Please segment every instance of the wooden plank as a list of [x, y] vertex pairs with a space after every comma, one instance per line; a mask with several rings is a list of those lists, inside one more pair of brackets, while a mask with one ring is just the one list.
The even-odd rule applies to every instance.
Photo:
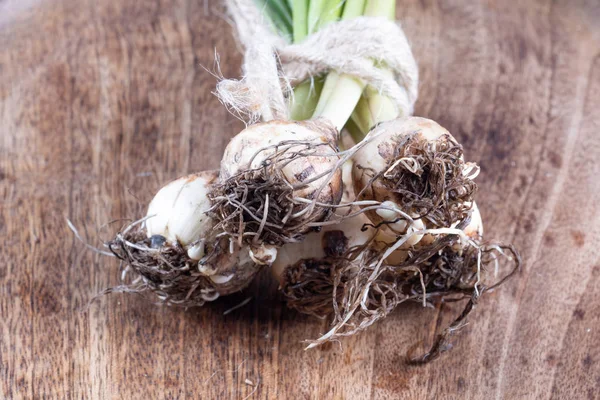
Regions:
[[[436, 331], [460, 311], [460, 305], [443, 305], [431, 310], [408, 304], [362, 335], [306, 352], [301, 340], [315, 338], [327, 328], [325, 322], [286, 310], [267, 272], [246, 291], [196, 311], [156, 307], [136, 297], [116, 295], [101, 298], [88, 307], [88, 301], [103, 288], [118, 283], [117, 262], [84, 249], [65, 224], [68, 216], [90, 242], [97, 246], [130, 218], [141, 215], [149, 199], [162, 184], [185, 173], [217, 167], [226, 142], [243, 127], [211, 94], [216, 81], [205, 69], [213, 70], [215, 49], [220, 54], [222, 74], [237, 77], [241, 58], [221, 7], [211, 2], [179, 0], [28, 1], [2, 0], [0, 4], [0, 345], [0, 398], [332, 398], [336, 399], [597, 398], [600, 391], [600, 253], [595, 243], [600, 239], [600, 135], [600, 24], [600, 6], [594, 1], [403, 1], [397, 10], [419, 62], [422, 82], [416, 114], [436, 119], [463, 142], [467, 157], [482, 164], [478, 202], [486, 224], [486, 236], [515, 242], [522, 251], [526, 267], [518, 279], [484, 299], [451, 352], [432, 364], [416, 367], [405, 364], [406, 351], [417, 342], [431, 343]], [[229, 314], [222, 313], [250, 296], [251, 303]]]

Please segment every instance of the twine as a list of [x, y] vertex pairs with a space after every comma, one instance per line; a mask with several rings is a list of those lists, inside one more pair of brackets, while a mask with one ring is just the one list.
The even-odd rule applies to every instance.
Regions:
[[[248, 124], [276, 119], [289, 119], [289, 103], [293, 97], [292, 85], [321, 74], [331, 71], [359, 78], [389, 98], [396, 107], [399, 114], [411, 115], [418, 95], [418, 68], [407, 39], [399, 24], [380, 17], [359, 17], [351, 20], [335, 22], [309, 36], [300, 44], [288, 44], [285, 39], [273, 32], [267, 18], [256, 6], [252, 0], [226, 0], [227, 7], [237, 33], [237, 39], [244, 51], [244, 60], [242, 66], [243, 76], [240, 80], [222, 79], [217, 85], [215, 93], [228, 110]], [[393, 72], [392, 76], [387, 75], [375, 65], [384, 66]]]

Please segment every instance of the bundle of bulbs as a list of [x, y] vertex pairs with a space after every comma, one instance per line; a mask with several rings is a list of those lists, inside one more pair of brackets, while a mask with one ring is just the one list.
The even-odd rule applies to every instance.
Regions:
[[[411, 116], [417, 88], [417, 68], [402, 30], [393, 21], [395, 13], [395, 0], [322, 0], [266, 1], [228, 0], [228, 6], [245, 51], [244, 79], [220, 82], [216, 92], [224, 104], [239, 116], [246, 116], [247, 127], [227, 144], [219, 170], [195, 173], [168, 183], [155, 195], [144, 218], [124, 228], [107, 246], [122, 262], [122, 268], [137, 278], [111, 290], [146, 294], [166, 305], [200, 306], [246, 288], [262, 269], [269, 269], [289, 307], [331, 321], [329, 331], [308, 343], [310, 347], [358, 333], [386, 316], [401, 303], [412, 301], [428, 306], [437, 301], [466, 301], [462, 314], [438, 336], [429, 350], [411, 361], [428, 362], [447, 350], [450, 337], [460, 329], [482, 295], [506, 281], [519, 268], [521, 260], [513, 247], [484, 241], [482, 219], [475, 201], [478, 166], [465, 160], [462, 146], [446, 129], [430, 119]], [[374, 38], [357, 47], [352, 32], [379, 29], [364, 36]], [[390, 53], [376, 60], [371, 56], [382, 49]], [[512, 266], [501, 274], [502, 259]], [[316, 63], [310, 52], [323, 53]], [[356, 72], [364, 68], [372, 70], [364, 76]]]

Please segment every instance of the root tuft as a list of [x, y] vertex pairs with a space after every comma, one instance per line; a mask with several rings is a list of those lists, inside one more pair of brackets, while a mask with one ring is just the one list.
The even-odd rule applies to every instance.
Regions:
[[[457, 301], [469, 299], [461, 315], [437, 337], [430, 350], [418, 357], [410, 356], [410, 363], [424, 363], [434, 360], [451, 347], [450, 339], [464, 327], [467, 318], [475, 308], [482, 295], [502, 284], [520, 269], [521, 259], [514, 247], [471, 240], [465, 246], [458, 235], [447, 234], [426, 246], [410, 249], [407, 260], [396, 265], [380, 264], [381, 249], [364, 248], [354, 252], [351, 257], [327, 257], [323, 260], [304, 260], [286, 270], [282, 286], [289, 305], [304, 313], [320, 316], [332, 316], [331, 330], [317, 339], [309, 342], [309, 348], [356, 334], [385, 317], [399, 305], [409, 301], [430, 305], [435, 301]], [[504, 257], [513, 263], [513, 268], [503, 277], [496, 281], [496, 275], [500, 257]], [[467, 219], [459, 225], [467, 225]]]
[[[286, 268], [282, 277], [281, 290], [286, 299], [287, 306], [303, 313], [315, 316], [322, 319], [326, 318], [332, 311], [332, 298], [335, 276], [334, 260], [322, 259], [303, 259], [297, 263]], [[336, 302], [340, 300], [336, 298]]]
[[148, 297], [154, 296], [158, 303], [188, 307], [193, 306], [202, 306], [205, 302], [216, 299], [219, 295], [215, 286], [210, 279], [198, 271], [198, 262], [190, 259], [184, 249], [177, 245], [165, 244], [159, 248], [152, 248], [150, 239], [140, 230], [119, 235], [107, 245], [115, 256], [121, 260], [121, 266], [124, 272], [123, 277], [130, 271], [136, 276], [123, 285], [105, 290], [104, 294], [115, 292], [135, 293]]
[[134, 229], [132, 224], [106, 245], [121, 262], [123, 285], [106, 289], [101, 295], [116, 292], [137, 294], [154, 299], [159, 304], [187, 307], [201, 306], [206, 302], [214, 301], [220, 296], [241, 290], [249, 284], [261, 267], [237, 255], [241, 253], [232, 253], [227, 239], [221, 239], [205, 243], [205, 255], [200, 261], [191, 259], [180, 245], [159, 240], [154, 236], [148, 239], [142, 229]]
[[[305, 234], [318, 229], [310, 224], [327, 220], [333, 211], [329, 204], [338, 204], [341, 198], [341, 184], [333, 181], [341, 180], [341, 172], [332, 170], [316, 175], [309, 162], [306, 168], [294, 175], [294, 183], [284, 173], [282, 169], [292, 162], [297, 162], [308, 157], [313, 162], [336, 156], [333, 150], [329, 156], [324, 156], [322, 146], [330, 147], [329, 143], [305, 141], [284, 141], [274, 146], [270, 146], [259, 151], [268, 151], [273, 152], [262, 162], [260, 167], [242, 172], [227, 179], [221, 183], [215, 184], [209, 196], [213, 205], [210, 215], [217, 222], [214, 229], [222, 232], [240, 245], [245, 244], [253, 246], [264, 244], [279, 246], [289, 243], [301, 241]], [[307, 188], [312, 183], [330, 174], [334, 177], [309, 193], [302, 199], [296, 198], [298, 190]]]
[[[415, 219], [423, 218], [429, 221], [428, 227], [447, 227], [465, 218], [469, 212], [477, 186], [473, 180], [474, 176], [468, 173], [475, 167], [464, 162], [462, 146], [456, 142], [447, 133], [434, 141], [430, 141], [417, 134], [410, 134], [398, 138], [394, 145], [380, 145], [379, 152], [385, 154], [389, 161], [385, 171], [376, 173], [372, 170], [356, 166], [369, 177], [369, 183], [356, 198], [363, 199], [375, 198], [372, 192], [384, 189], [388, 193], [395, 194], [394, 199], [401, 210], [410, 210]], [[392, 222], [382, 222], [387, 224]]]

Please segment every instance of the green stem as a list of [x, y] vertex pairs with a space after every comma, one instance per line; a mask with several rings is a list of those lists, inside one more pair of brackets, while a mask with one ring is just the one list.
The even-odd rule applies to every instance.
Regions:
[[340, 17], [343, 6], [343, 0], [312, 0], [309, 2], [308, 17], [308, 34], [313, 33], [321, 29], [330, 23], [335, 21]]
[[307, 19], [308, 7], [308, 0], [292, 0], [293, 29], [293, 42], [296, 43], [301, 42], [307, 36], [308, 30], [308, 23]]
[[265, 12], [269, 19], [278, 31], [280, 31], [282, 35], [289, 39], [292, 37], [292, 30], [293, 18], [291, 9], [287, 0], [255, 0], [257, 6]]
[[337, 129], [341, 131], [351, 115], [359, 100], [365, 87], [365, 83], [359, 79], [348, 75], [340, 75], [335, 72], [329, 72], [328, 79], [336, 77], [334, 82], [330, 85], [325, 84], [321, 97], [312, 118], [322, 117], [330, 120]]
[[[328, 74], [324, 85], [322, 94], [316, 106], [314, 116], [324, 116], [328, 115], [330, 120], [337, 126], [337, 119], [344, 120], [344, 114], [334, 116], [333, 110], [326, 108], [331, 104], [330, 99], [333, 93], [340, 90], [338, 83], [340, 75], [333, 71]], [[362, 15], [365, 7], [365, 0], [347, 0], [345, 4], [341, 18], [341, 20], [348, 20]], [[360, 86], [360, 82], [356, 82], [359, 83], [352, 88], [347, 85], [345, 95], [349, 95], [352, 97], [354, 91], [357, 90], [363, 91]]]
[[346, 0], [344, 6], [341, 18], [342, 20], [346, 20], [358, 17], [362, 15], [365, 9], [366, 0]]
[[[341, 75], [336, 80], [335, 84], [330, 85], [326, 82], [320, 99], [313, 118], [322, 117], [330, 119], [340, 132], [350, 117], [360, 99], [366, 84], [359, 79], [346, 75]], [[390, 16], [390, 10], [395, 9], [395, 0], [366, 0], [364, 10], [364, 16]], [[332, 75], [335, 73], [330, 73], [328, 77]]]
[[378, 17], [384, 17], [388, 18], [395, 19], [395, 14], [396, 0], [367, 0], [364, 13], [365, 16]]
[[[361, 98], [352, 114], [351, 118], [361, 130], [364, 136], [378, 123], [394, 119], [400, 116], [396, 107], [388, 97], [381, 94], [374, 87], [367, 87], [363, 93]], [[388, 69], [382, 67], [382, 72], [391, 76], [392, 72]]]
[[[351, 121], [355, 124], [356, 128], [360, 130], [362, 136], [364, 132], [368, 132], [371, 125], [372, 117], [370, 110], [368, 97], [365, 92], [361, 97], [354, 110], [349, 121]], [[352, 134], [353, 139], [356, 139], [357, 135], [356, 134]], [[360, 142], [362, 138], [356, 142], [356, 143]]]
[[363, 133], [362, 128], [358, 126], [356, 122], [352, 119], [351, 119], [346, 123], [345, 128], [348, 132], [355, 143], [359, 143], [364, 137]]
[[[290, 104], [290, 118], [293, 120], [303, 120], [309, 118], [311, 110], [314, 110], [320, 91], [315, 91], [311, 90], [311, 82], [307, 81], [297, 85], [294, 89], [294, 94], [293, 103]], [[292, 8], [293, 16], [293, 43], [301, 42], [308, 35], [308, 22], [309, 0], [290, 0], [294, 3]]]
[[[360, 131], [360, 135], [356, 132], [352, 135], [354, 140], [359, 139], [357, 142], [363, 139], [373, 127], [379, 123], [397, 118], [401, 116], [396, 107], [388, 97], [381, 94], [375, 88], [367, 87], [363, 94], [352, 115], [351, 119]], [[395, 20], [395, 7], [392, 7], [388, 12], [387, 18], [391, 20]], [[392, 71], [383, 66], [379, 66], [385, 74], [392, 76]]]
[[[294, 30], [294, 42], [296, 43], [304, 39], [306, 35], [322, 28], [328, 24], [337, 20], [342, 12], [343, 0], [317, 0], [307, 1], [295, 0], [294, 15], [294, 24], [303, 25], [306, 27], [306, 33], [302, 34], [304, 28], [299, 27], [299, 35], [296, 35], [296, 30]], [[309, 119], [314, 113], [322, 91], [322, 79], [315, 79], [315, 85], [311, 88], [311, 82], [307, 81], [300, 84], [294, 88], [294, 101], [290, 106], [290, 118], [294, 120], [302, 120]], [[304, 25], [299, 21], [304, 20]], [[354, 2], [357, 0], [350, 0]]]
[[304, 82], [294, 88], [294, 101], [290, 108], [290, 119], [298, 121], [309, 119], [314, 114], [318, 99], [322, 92], [324, 81], [322, 77], [318, 77], [314, 79], [312, 86], [310, 80]]

